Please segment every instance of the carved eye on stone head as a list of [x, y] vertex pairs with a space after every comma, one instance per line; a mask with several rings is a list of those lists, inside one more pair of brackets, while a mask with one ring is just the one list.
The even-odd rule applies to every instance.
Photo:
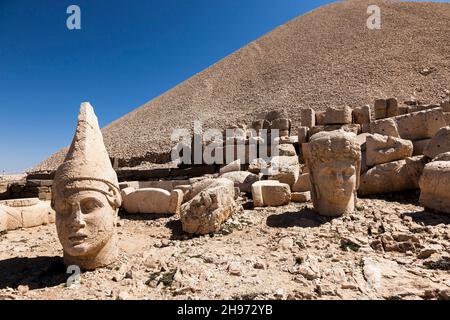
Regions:
[[97, 209], [101, 208], [104, 206], [102, 202], [95, 198], [86, 198], [88, 199], [84, 199], [81, 203], [81, 209], [84, 214], [88, 214], [91, 213]]

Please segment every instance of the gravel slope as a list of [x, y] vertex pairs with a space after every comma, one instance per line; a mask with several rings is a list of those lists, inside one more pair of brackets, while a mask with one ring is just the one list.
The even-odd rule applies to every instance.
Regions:
[[[295, 123], [299, 120], [299, 108], [312, 107], [319, 110], [329, 106], [349, 105], [354, 107], [373, 102], [374, 97], [393, 96], [403, 101], [410, 99], [412, 94], [426, 102], [438, 102], [446, 95], [445, 90], [450, 90], [450, 43], [448, 36], [450, 29], [450, 3], [401, 3], [382, 1], [350, 0], [322, 7], [291, 21], [253, 42], [160, 96], [112, 123], [103, 129], [105, 142], [112, 157], [130, 161], [121, 161], [123, 165], [136, 165], [141, 161], [164, 162], [171, 148], [170, 137], [173, 128], [191, 128], [194, 120], [202, 120], [206, 127], [222, 128], [240, 122], [250, 122], [257, 113], [285, 106]], [[368, 4], [377, 4], [382, 8], [382, 30], [369, 30], [366, 26]], [[63, 159], [66, 150], [62, 150], [36, 166], [35, 171], [55, 169]], [[429, 69], [431, 73], [423, 76], [423, 69]]]

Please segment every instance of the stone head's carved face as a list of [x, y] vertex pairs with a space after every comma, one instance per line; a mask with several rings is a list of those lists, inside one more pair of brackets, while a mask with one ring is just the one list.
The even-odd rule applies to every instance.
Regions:
[[325, 162], [318, 165], [314, 174], [319, 192], [321, 200], [326, 202], [333, 207], [345, 209], [354, 196], [354, 191], [357, 186], [357, 169], [354, 162], [350, 159], [346, 160], [340, 160]]
[[115, 233], [115, 224], [116, 210], [112, 208], [107, 198], [103, 193], [95, 191], [81, 191], [73, 194], [65, 198], [59, 198], [55, 201], [54, 206], [56, 213], [56, 225], [59, 238], [65, 252], [72, 256], [87, 256], [91, 254], [95, 255], [98, 252], [105, 246]]

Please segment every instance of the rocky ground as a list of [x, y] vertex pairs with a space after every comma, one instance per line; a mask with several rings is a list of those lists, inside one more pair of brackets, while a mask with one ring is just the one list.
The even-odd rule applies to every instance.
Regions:
[[0, 299], [446, 299], [450, 298], [450, 216], [425, 211], [417, 204], [418, 192], [413, 192], [377, 199], [361, 199], [354, 214], [331, 220], [318, 216], [311, 211], [311, 204], [291, 204], [283, 207], [252, 210], [251, 202], [242, 197], [245, 212], [229, 221], [219, 234], [197, 237], [189, 236], [181, 232], [181, 224], [176, 216], [135, 215], [121, 215], [118, 229], [121, 253], [119, 261], [110, 267], [81, 274], [81, 284], [66, 286], [68, 275], [62, 261], [62, 254], [54, 224], [0, 234]]

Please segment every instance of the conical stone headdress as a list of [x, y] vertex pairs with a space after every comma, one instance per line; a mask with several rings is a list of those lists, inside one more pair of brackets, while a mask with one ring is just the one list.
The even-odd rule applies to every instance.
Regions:
[[90, 103], [86, 102], [81, 104], [76, 132], [69, 150], [64, 161], [60, 166], [56, 172], [53, 185], [53, 199], [59, 196], [66, 197], [73, 193], [85, 190], [102, 192], [110, 199], [115, 199], [116, 205], [120, 206], [120, 193], [118, 185], [118, 179], [116, 173], [113, 169], [103, 141], [103, 137], [99, 127], [98, 120]]

